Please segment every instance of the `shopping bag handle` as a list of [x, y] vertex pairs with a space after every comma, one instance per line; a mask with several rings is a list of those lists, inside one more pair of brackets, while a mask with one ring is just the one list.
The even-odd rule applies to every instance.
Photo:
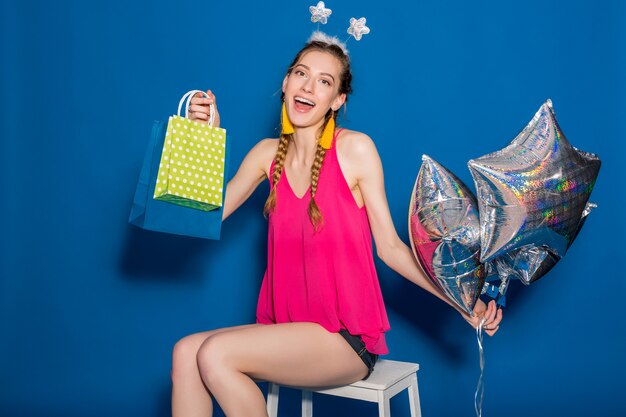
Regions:
[[[203, 91], [199, 90], [191, 90], [183, 95], [179, 103], [177, 115], [180, 116], [183, 103], [187, 100], [185, 108], [185, 113], [184, 117], [188, 117], [188, 113], [191, 99], [195, 94], [199, 92], [205, 97], [209, 97], [207, 93]], [[214, 105], [210, 103], [209, 108], [210, 113], [209, 120], [209, 127], [213, 127], [215, 119], [215, 112]]]

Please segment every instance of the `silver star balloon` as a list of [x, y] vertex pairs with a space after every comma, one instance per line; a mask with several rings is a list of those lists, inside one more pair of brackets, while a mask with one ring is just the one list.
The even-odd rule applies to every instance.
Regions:
[[[550, 99], [541, 107], [530, 122], [506, 148], [470, 161], [468, 165], [476, 185], [480, 214], [481, 262], [486, 262], [511, 251], [531, 245], [550, 251], [551, 256], [562, 257], [578, 232], [581, 220], [600, 168], [600, 160], [594, 155], [577, 150], [567, 141], [556, 120]], [[550, 258], [537, 253], [534, 259], [540, 264]]]
[[358, 19], [352, 18], [350, 20], [350, 26], [346, 32], [353, 36], [358, 42], [362, 37], [364, 35], [370, 33], [370, 29], [366, 25], [366, 19], [367, 18], [363, 17]]
[[325, 7], [325, 3], [323, 1], [319, 1], [316, 6], [310, 6], [309, 8], [311, 15], [311, 22], [318, 22], [322, 24], [327, 24], [328, 18], [332, 13], [331, 9]]
[[419, 173], [412, 192], [409, 210], [409, 233], [414, 254], [426, 274], [435, 285], [439, 287], [446, 296], [463, 310], [471, 315], [475, 304], [481, 292], [487, 270], [479, 260], [480, 252], [480, 238], [479, 217], [476, 200], [473, 194], [455, 175], [424, 154]]
[[508, 281], [509, 279], [516, 278], [526, 285], [527, 285], [539, 279], [552, 269], [560, 259], [549, 250], [543, 247], [539, 247], [531, 244], [506, 253], [494, 259], [493, 263], [499, 276], [502, 281]]
[[[555, 264], [562, 258], [556, 254], [550, 248], [530, 244], [506, 253], [495, 258], [493, 262], [498, 274], [502, 280], [516, 278], [524, 284], [528, 285], [536, 281], [550, 271]], [[588, 202], [579, 221], [577, 229], [570, 241], [568, 247], [570, 246], [584, 224], [589, 213], [596, 205]]]

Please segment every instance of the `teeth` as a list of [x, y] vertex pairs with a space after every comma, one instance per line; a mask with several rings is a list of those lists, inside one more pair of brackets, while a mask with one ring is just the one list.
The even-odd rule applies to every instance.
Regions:
[[315, 103], [309, 100], [299, 97], [295, 97], [294, 100], [299, 102], [313, 106], [315, 105]]

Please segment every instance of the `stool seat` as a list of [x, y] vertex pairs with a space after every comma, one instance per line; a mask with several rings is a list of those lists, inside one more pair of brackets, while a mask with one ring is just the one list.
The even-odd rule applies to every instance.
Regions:
[[[312, 388], [308, 387], [285, 386], [285, 387], [302, 390], [302, 417], [312, 417], [312, 392], [317, 393], [361, 400], [378, 403], [379, 417], [390, 417], [389, 399], [405, 389], [408, 389], [411, 414], [411, 417], [421, 417], [417, 380], [417, 372], [420, 366], [415, 363], [403, 362], [388, 360], [379, 360], [376, 364], [373, 372], [367, 380], [360, 380], [348, 385], [341, 386]], [[280, 385], [272, 382], [268, 382], [268, 388], [267, 409], [269, 417], [277, 417], [279, 390]]]

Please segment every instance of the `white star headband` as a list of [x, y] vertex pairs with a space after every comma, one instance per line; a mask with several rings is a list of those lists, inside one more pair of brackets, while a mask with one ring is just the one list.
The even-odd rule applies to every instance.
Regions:
[[370, 28], [366, 26], [366, 18], [362, 17], [358, 19], [354, 18], [350, 18], [350, 25], [347, 31], [349, 35], [346, 41], [341, 41], [335, 36], [330, 36], [320, 31], [319, 30], [319, 24], [326, 24], [330, 15], [332, 14], [332, 10], [325, 7], [325, 3], [323, 1], [319, 1], [316, 6], [310, 6], [309, 10], [311, 14], [311, 21], [314, 23], [318, 22], [318, 30], [313, 33], [309, 39], [309, 42], [314, 41], [319, 41], [339, 46], [347, 56], [348, 52], [346, 47], [346, 43], [352, 35], [355, 39], [355, 40], [360, 41], [363, 35], [370, 33]]
[[322, 24], [326, 24], [329, 16], [332, 14], [332, 10], [328, 8], [325, 8], [325, 5], [323, 1], [319, 1], [317, 6], [309, 6], [309, 10], [311, 14], [311, 20], [313, 23], [318, 22]]
[[366, 17], [362, 17], [358, 19], [352, 18], [350, 20], [350, 26], [347, 31], [353, 37], [358, 41], [362, 38], [363, 35], [370, 33], [370, 29], [366, 25]]
[[314, 41], [322, 42], [323, 43], [335, 45], [342, 49], [343, 53], [348, 56], [348, 50], [345, 43], [340, 40], [335, 36], [331, 36], [318, 30], [314, 31], [308, 40], [308, 44]]

